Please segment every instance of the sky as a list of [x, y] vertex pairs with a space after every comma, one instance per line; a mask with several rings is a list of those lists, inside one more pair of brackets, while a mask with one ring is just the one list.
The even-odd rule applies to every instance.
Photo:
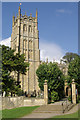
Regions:
[[[26, 14], [29, 16], [31, 12], [33, 17], [35, 17], [36, 13], [36, 7], [38, 11], [38, 21], [39, 39], [40, 57], [43, 61], [47, 59], [48, 57], [49, 61], [53, 61], [54, 60], [59, 61], [61, 57], [65, 55], [66, 52], [70, 52], [77, 53], [78, 51], [78, 3], [76, 2], [22, 2], [21, 9], [21, 14], [24, 15], [26, 11]], [[13, 15], [17, 16], [18, 12], [19, 4], [19, 2], [3, 2], [2, 5], [2, 41], [0, 41], [0, 44], [10, 45], [11, 34], [12, 30], [12, 17]]]

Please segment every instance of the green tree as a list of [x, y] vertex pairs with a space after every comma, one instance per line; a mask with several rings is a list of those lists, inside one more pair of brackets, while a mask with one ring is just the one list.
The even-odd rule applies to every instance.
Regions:
[[10, 92], [14, 92], [15, 90], [15, 92], [19, 90], [19, 74], [17, 78], [18, 78], [17, 81], [18, 83], [16, 87], [16, 83], [14, 79], [11, 75], [11, 72], [14, 71], [15, 71], [20, 74], [20, 73], [25, 74], [28, 69], [29, 65], [29, 64], [25, 62], [25, 58], [23, 54], [21, 56], [18, 52], [15, 56], [14, 53], [15, 51], [10, 48], [6, 46], [2, 45], [2, 87], [3, 85], [2, 89], [4, 92], [5, 90], [7, 94]]
[[71, 84], [72, 83], [72, 79], [74, 79], [76, 83], [79, 93], [80, 95], [80, 56], [77, 56], [77, 58], [76, 56], [74, 60], [70, 62], [68, 69], [68, 75], [70, 76], [68, 80], [68, 83]]
[[58, 92], [58, 95], [60, 100], [63, 96], [64, 86], [64, 75], [63, 74], [56, 63], [49, 63], [48, 66], [48, 73], [47, 71], [48, 75], [48, 86], [51, 92], [55, 91], [57, 94]]
[[47, 78], [48, 65], [46, 63], [42, 63], [42, 65], [41, 63], [36, 72], [36, 73], [38, 77], [39, 86], [42, 91], [44, 90], [44, 82]]
[[44, 90], [44, 81], [47, 80], [48, 80], [48, 89], [50, 90], [49, 93], [49, 98], [51, 99], [52, 98], [53, 100], [52, 94], [53, 96], [53, 90], [55, 92], [58, 97], [57, 96], [55, 100], [54, 98], [55, 101], [59, 99], [57, 98], [61, 99], [63, 97], [64, 83], [64, 77], [61, 71], [57, 65], [56, 63], [50, 63], [48, 64], [44, 63], [40, 65], [36, 72], [36, 73], [38, 77], [39, 86], [41, 90]]
[[78, 56], [76, 53], [67, 52], [63, 58], [62, 62], [63, 60], [64, 62], [69, 63], [73, 60], [74, 60], [75, 57]]

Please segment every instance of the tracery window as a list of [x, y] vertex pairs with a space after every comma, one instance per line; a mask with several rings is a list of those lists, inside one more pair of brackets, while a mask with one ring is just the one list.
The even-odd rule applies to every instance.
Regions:
[[29, 32], [32, 32], [32, 28], [30, 24], [29, 27]]
[[33, 51], [29, 50], [29, 59], [32, 59], [32, 52]]
[[26, 31], [27, 31], [26, 24], [24, 24], [23, 30]]

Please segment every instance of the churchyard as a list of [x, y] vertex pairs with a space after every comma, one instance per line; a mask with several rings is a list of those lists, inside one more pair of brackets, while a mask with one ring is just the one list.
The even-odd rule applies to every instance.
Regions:
[[[44, 61], [40, 59], [39, 39], [38, 22], [38, 12], [36, 8], [35, 17], [33, 17], [31, 13], [30, 13], [29, 17], [25, 12], [25, 16], [21, 14], [21, 3], [18, 9], [18, 15], [16, 16], [13, 15], [12, 20], [12, 26], [11, 43], [11, 47], [4, 45], [0, 45], [0, 73], [2, 77], [0, 75], [0, 81], [1, 79], [0, 85], [2, 89], [1, 92], [1, 99], [0, 103], [3, 103], [1, 104], [2, 114], [2, 120], [6, 120], [7, 118], [12, 119], [21, 118], [19, 119], [36, 118], [46, 119], [48, 120], [51, 118], [55, 119], [58, 118], [79, 118], [80, 108], [79, 109], [80, 97], [80, 55], [76, 53], [72, 52], [66, 52], [64, 56], [61, 58], [60, 56], [60, 60], [59, 62], [55, 61], [49, 61], [47, 57], [45, 61]], [[65, 12], [61, 10], [62, 11], [55, 11], [58, 12]], [[56, 36], [58, 35], [55, 32]]]

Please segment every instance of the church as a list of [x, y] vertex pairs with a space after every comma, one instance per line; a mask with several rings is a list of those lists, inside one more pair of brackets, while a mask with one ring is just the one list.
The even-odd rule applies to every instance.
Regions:
[[[11, 41], [11, 49], [14, 49], [15, 50], [15, 54], [19, 52], [21, 53], [19, 54], [24, 54], [25, 56], [25, 62], [28, 62], [29, 64], [29, 69], [26, 73], [26, 75], [20, 74], [19, 78], [20, 86], [21, 84], [21, 89], [28, 94], [38, 93], [40, 89], [38, 85], [38, 80], [36, 75], [36, 71], [40, 64], [41, 63], [40, 58], [39, 42], [39, 38], [38, 23], [38, 13], [36, 9], [36, 13], [35, 18], [34, 16], [33, 18], [31, 13], [30, 16], [27, 16], [26, 13], [22, 17], [20, 5], [18, 11], [18, 15], [15, 19], [15, 16], [13, 16], [12, 28]], [[67, 75], [68, 67], [67, 65], [61, 64], [59, 65], [58, 63], [59, 68], [60, 68], [64, 75]], [[69, 96], [67, 95], [70, 95], [68, 93], [68, 89], [67, 91], [68, 87], [66, 82], [65, 81], [64, 92], [65, 90], [65, 95]], [[18, 73], [14, 72], [12, 74], [16, 80], [17, 82], [17, 74]]]
[[[19, 5], [18, 15], [17, 17], [13, 16], [12, 28], [11, 41], [11, 49], [14, 49], [15, 50], [15, 54], [19, 52], [20, 50], [20, 54], [24, 54], [25, 56], [25, 62], [29, 62], [29, 69], [26, 73], [26, 75], [20, 74], [19, 79], [21, 87], [22, 90], [28, 94], [30, 94], [34, 92], [35, 91], [37, 93], [39, 91], [38, 82], [36, 74], [36, 71], [38, 67], [40, 64], [40, 56], [39, 43], [39, 39], [38, 22], [38, 13], [36, 9], [36, 13], [35, 18], [34, 16], [33, 18], [31, 13], [30, 16], [27, 16], [26, 13], [22, 16], [21, 12], [21, 8]], [[13, 72], [13, 75], [16, 80], [17, 80], [17, 73], [15, 72]]]

